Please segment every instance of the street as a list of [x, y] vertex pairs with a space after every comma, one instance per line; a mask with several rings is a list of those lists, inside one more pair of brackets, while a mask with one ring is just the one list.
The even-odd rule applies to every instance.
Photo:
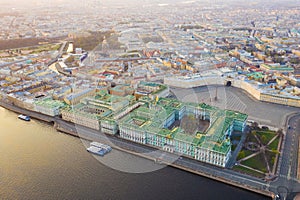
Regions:
[[[204, 102], [207, 104], [218, 107], [222, 109], [226, 109], [235, 110], [247, 114], [249, 120], [253, 120], [257, 122], [262, 125], [268, 125], [272, 127], [284, 128], [287, 115], [293, 113], [300, 112], [300, 108], [292, 107], [276, 104], [271, 103], [263, 102], [256, 100], [244, 91], [238, 88], [222, 86], [218, 85], [219, 86], [212, 86], [194, 88], [188, 89], [174, 88], [170, 88], [171, 92], [173, 93], [176, 98], [185, 102]], [[215, 100], [216, 91], [216, 87], [217, 87], [217, 100]]]
[[[283, 151], [279, 161], [278, 174], [278, 178], [274, 181], [270, 183], [260, 179], [233, 171], [234, 170], [220, 168], [188, 158], [182, 156], [179, 160], [179, 155], [175, 155], [161, 151], [151, 147], [122, 139], [115, 136], [108, 136], [103, 134], [96, 130], [81, 126], [65, 121], [58, 117], [52, 117], [19, 108], [10, 104], [1, 102], [1, 105], [14, 111], [28, 115], [34, 118], [41, 119], [48, 122], [55, 122], [57, 126], [70, 132], [77, 133], [79, 137], [90, 140], [103, 142], [117, 149], [132, 152], [142, 157], [154, 160], [161, 158], [163, 154], [163, 163], [167, 163], [175, 167], [183, 169], [187, 169], [208, 177], [228, 183], [234, 183], [234, 185], [247, 189], [251, 188], [266, 192], [270, 191], [275, 194], [279, 194], [283, 197], [291, 198], [295, 192], [300, 192], [300, 185], [297, 180], [298, 154], [298, 141], [300, 130], [300, 114], [291, 117], [286, 125], [287, 116], [299, 111], [299, 108], [290, 107], [274, 104], [256, 101], [246, 95], [242, 90], [225, 87], [224, 90], [228, 99], [225, 105], [231, 109], [244, 107], [244, 111], [253, 118], [262, 119], [261, 124], [264, 119], [269, 119], [272, 124], [281, 127], [286, 127], [290, 125], [291, 129], [287, 129], [286, 136], [283, 142]], [[177, 98], [184, 94], [189, 99], [197, 100], [188, 95], [187, 92], [191, 95], [196, 95], [196, 98], [203, 98], [206, 96], [201, 93], [209, 93], [207, 89], [203, 88], [197, 88], [195, 92], [177, 89], [173, 92]], [[216, 100], [220, 103], [223, 100]], [[264, 112], [266, 108], [269, 112]]]
[[[286, 197], [289, 199], [293, 199], [292, 193], [296, 193], [300, 192], [300, 185], [297, 179], [298, 158], [298, 154], [300, 129], [300, 113], [290, 118], [287, 126], [292, 127], [289, 129], [287, 129], [285, 138], [283, 151], [281, 156], [281, 160], [278, 167], [279, 171], [278, 178], [277, 180], [271, 183], [272, 191], [282, 193], [281, 196]], [[277, 191], [283, 189], [281, 188], [285, 188], [285, 191]]]

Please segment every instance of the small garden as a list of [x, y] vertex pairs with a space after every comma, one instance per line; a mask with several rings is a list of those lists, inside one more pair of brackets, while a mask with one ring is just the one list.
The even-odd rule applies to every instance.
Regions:
[[279, 157], [280, 148], [280, 144], [283, 136], [282, 130], [274, 131], [270, 130], [266, 127], [261, 128], [257, 126], [252, 126], [250, 131], [247, 136], [244, 144], [242, 148], [237, 157], [237, 161], [233, 169], [237, 171], [261, 178], [274, 176], [276, 171], [277, 161]]

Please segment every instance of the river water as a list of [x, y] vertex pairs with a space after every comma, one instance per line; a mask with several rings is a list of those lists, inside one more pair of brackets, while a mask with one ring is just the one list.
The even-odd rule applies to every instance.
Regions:
[[[240, 199], [245, 200], [264, 199], [268, 198], [237, 188], [170, 167], [166, 167], [152, 172], [144, 173], [125, 173], [108, 167], [100, 162], [93, 156], [86, 151], [85, 147], [80, 139], [58, 132], [51, 126], [45, 123], [34, 120], [27, 122], [17, 119], [17, 114], [6, 110], [0, 107], [0, 199], [102, 199], [152, 199], [161, 199], [165, 200], [170, 199], [174, 200], [179, 199], [204, 199], [223, 200]], [[141, 163], [148, 166], [155, 165], [153, 162], [114, 150], [111, 153], [106, 155], [106, 159], [111, 159], [117, 163], [123, 160], [133, 163]]]

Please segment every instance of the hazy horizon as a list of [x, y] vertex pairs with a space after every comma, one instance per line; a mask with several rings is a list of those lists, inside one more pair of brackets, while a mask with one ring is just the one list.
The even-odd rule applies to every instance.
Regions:
[[138, 11], [146, 10], [156, 12], [158, 7], [159, 7], [160, 12], [171, 11], [178, 12], [180, 11], [175, 11], [183, 6], [188, 9], [192, 9], [195, 8], [199, 10], [203, 7], [210, 7], [214, 9], [221, 6], [225, 10], [244, 9], [273, 10], [288, 8], [300, 9], [300, 0], [292, 1], [294, 0], [250, 0], [246, 1], [232, 0], [142, 0], [144, 1], [136, 0], [83, 0], [85, 1], [77, 0], [0, 0], [1, 7], [0, 8], [0, 13], [6, 15], [14, 14], [21, 15], [33, 15], [40, 13], [56, 11], [73, 13], [71, 12], [82, 13], [102, 13], [104, 12], [109, 13], [113, 10], [117, 12], [117, 9], [134, 9], [129, 13], [134, 14], [142, 14]]
[[279, 3], [300, 3], [300, 0], [250, 0], [242, 2], [237, 0], [184, 0], [146, 0], [142, 1], [138, 0], [86, 0], [82, 1], [78, 0], [29, 0], [0, 0], [1, 5], [2, 4], [13, 5], [17, 6], [20, 5], [32, 6], [29, 4], [40, 4], [47, 3], [54, 4], [75, 3], [80, 3], [91, 2], [110, 5], [109, 4], [126, 4], [130, 3], [143, 4], [147, 4], [152, 3], [150, 4], [168, 3], [189, 2], [207, 2], [212, 4], [215, 3], [230, 3], [234, 2], [239, 3], [270, 3], [274, 4]]

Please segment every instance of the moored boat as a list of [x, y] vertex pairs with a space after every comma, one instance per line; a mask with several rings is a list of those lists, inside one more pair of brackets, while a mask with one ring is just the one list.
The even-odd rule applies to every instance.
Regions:
[[111, 151], [113, 149], [108, 145], [107, 145], [97, 142], [91, 142], [90, 145], [91, 146], [87, 148], [87, 151], [97, 155], [103, 156]]
[[93, 146], [91, 146], [87, 148], [87, 151], [94, 154], [102, 156], [104, 156], [106, 152], [105, 151], [104, 149]]
[[30, 117], [22, 114], [18, 116], [18, 118], [23, 120], [26, 121], [30, 121], [31, 120]]
[[92, 142], [91, 141], [90, 146], [95, 146], [96, 147], [105, 149], [108, 153], [109, 152], [113, 149], [108, 145], [107, 145], [97, 142]]

